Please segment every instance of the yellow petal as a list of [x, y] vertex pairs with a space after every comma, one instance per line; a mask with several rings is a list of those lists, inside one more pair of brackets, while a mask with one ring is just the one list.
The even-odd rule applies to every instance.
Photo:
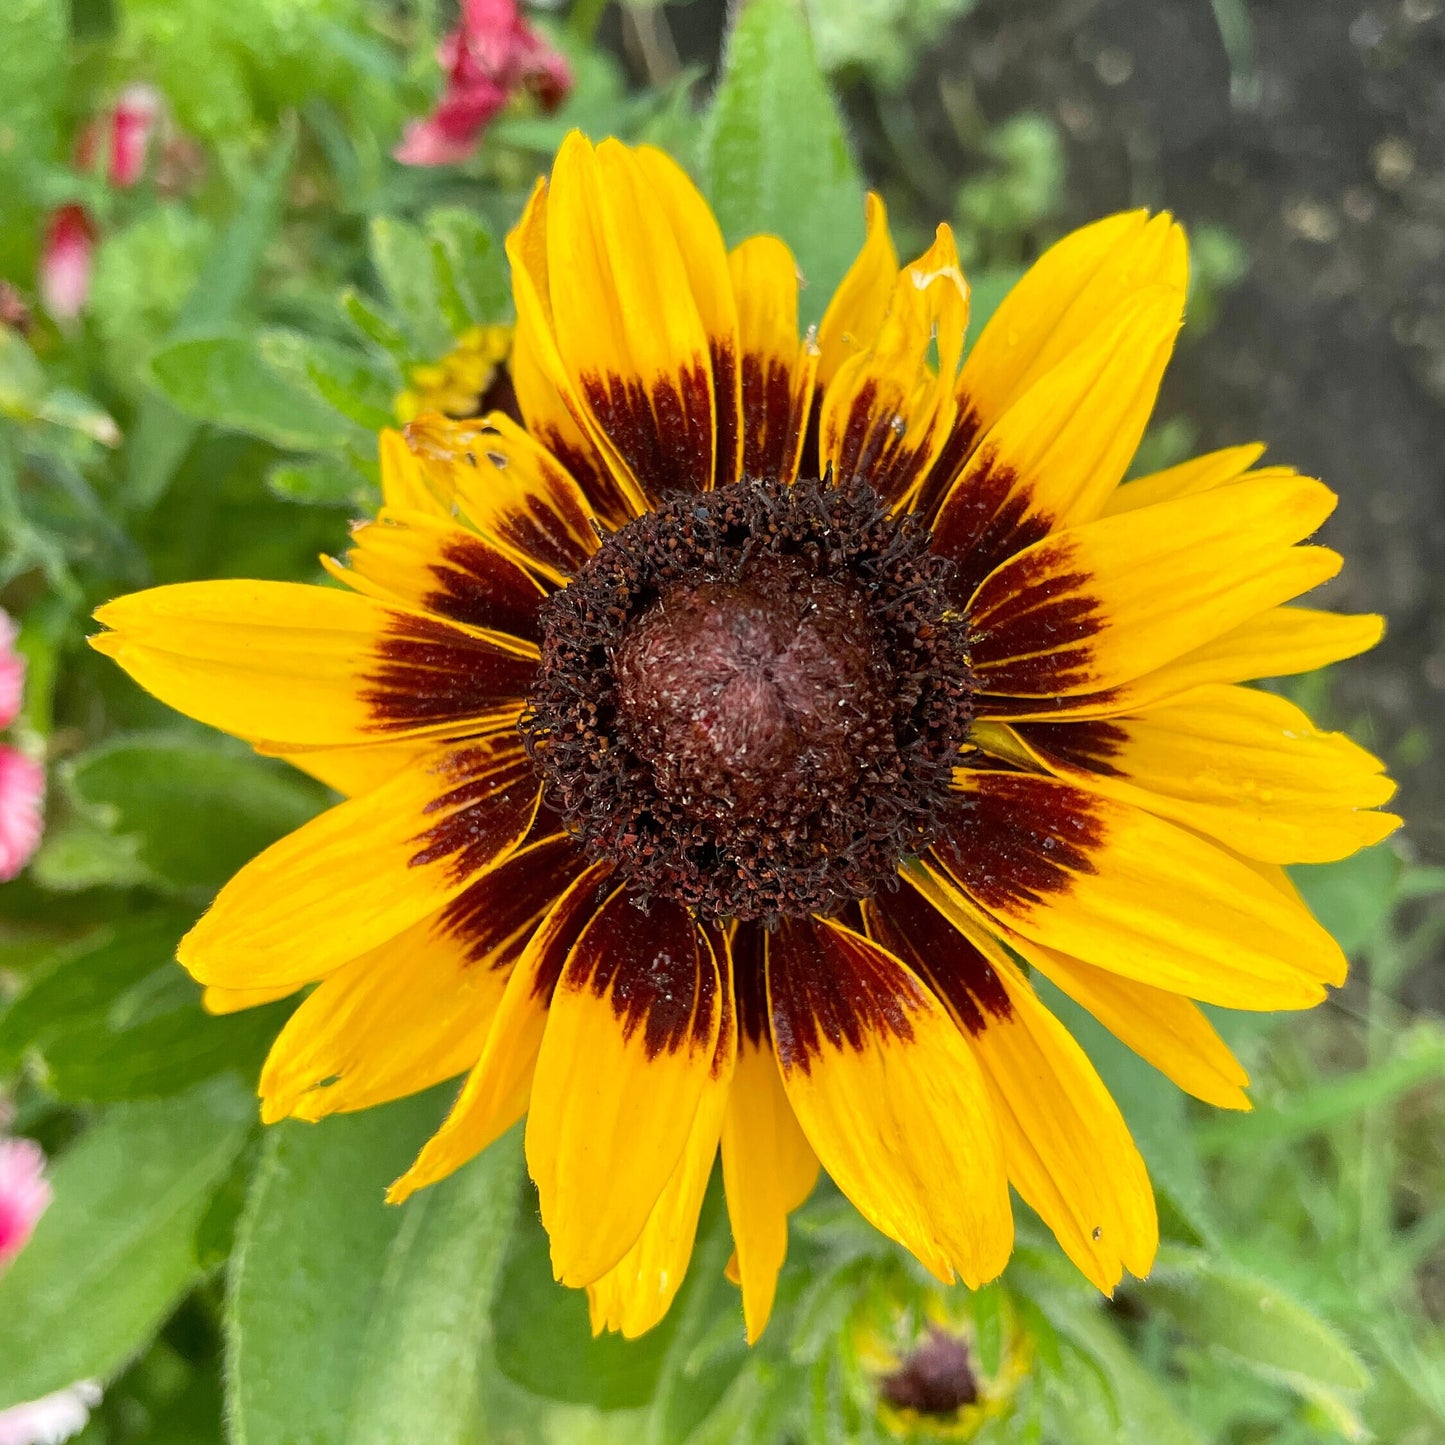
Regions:
[[222, 890], [210, 909], [180, 943], [177, 957], [199, 982], [231, 988], [269, 988], [321, 978], [405, 930], [461, 893], [481, 872], [508, 856], [523, 840], [538, 805], [538, 782], [518, 736], [502, 741], [437, 749], [427, 760], [372, 791], [334, 807], [271, 846], [245, 866]]
[[795, 481], [812, 404], [817, 348], [797, 339], [798, 278], [795, 260], [785, 244], [774, 236], [755, 236], [730, 252], [729, 264], [737, 302], [742, 385], [743, 431], [743, 472], [750, 477]]
[[599, 548], [599, 519], [580, 484], [554, 455], [508, 418], [497, 414], [482, 421], [455, 421], [431, 414], [420, 418], [407, 428], [408, 443], [428, 475], [438, 476], [452, 494], [457, 509], [477, 530], [519, 564], [552, 585], [564, 585]]
[[685, 1277], [696, 1234], [697, 1225], [729, 1102], [738, 1047], [737, 1026], [727, 951], [721, 935], [713, 933], [714, 953], [720, 963], [722, 1017], [712, 1066], [681, 1156], [636, 1242], [613, 1268], [588, 1287], [590, 1317], [594, 1335], [608, 1328], [633, 1339], [650, 1329], [664, 1317]]
[[741, 414], [742, 410], [739, 323], [730, 262], [719, 227], [710, 206], [680, 166], [661, 150], [646, 144], [632, 153], [652, 205], [665, 217], [676, 239], [709, 346], [715, 402], [716, 438], [715, 485], [722, 486], [739, 480], [742, 459]]
[[226, 1015], [266, 1004], [291, 995], [302, 985], [289, 982], [264, 989], [235, 989], [212, 986], [204, 988], [202, 994], [202, 1005], [207, 1012], [216, 1015]]
[[[713, 484], [717, 443], [716, 412], [710, 342], [690, 268], [706, 264], [693, 235], [680, 236], [659, 211], [654, 194], [658, 181], [621, 142], [605, 141], [596, 147], [574, 131], [560, 147], [546, 195], [547, 280], [557, 353], [573, 395], [581, 401], [587, 433], [633, 490], [648, 499], [676, 489], [703, 491]], [[725, 256], [718, 238], [716, 289], [730, 291]]]
[[866, 241], [828, 304], [816, 338], [819, 347], [818, 382], [823, 389], [830, 385], [844, 362], [871, 344], [886, 315], [898, 279], [898, 258], [888, 229], [886, 209], [880, 196], [870, 192], [865, 202]]
[[1009, 945], [1124, 1043], [1187, 1093], [1217, 1107], [1248, 1111], [1252, 1106], [1244, 1090], [1249, 1077], [1202, 1011], [1187, 999], [1057, 953], [1014, 935], [1008, 936]]
[[954, 388], [968, 315], [968, 294], [950, 228], [941, 224], [931, 248], [897, 275], [886, 315], [868, 345], [852, 354], [838, 369], [824, 393], [820, 422], [821, 459], [840, 485], [863, 477], [889, 502], [902, 502], [932, 463], [951, 426], [955, 409]]
[[344, 565], [327, 561], [333, 576], [364, 594], [407, 610], [420, 610], [487, 634], [488, 641], [524, 656], [538, 657], [541, 639], [540, 605], [548, 591], [524, 567], [486, 538], [453, 523], [420, 512], [383, 510], [376, 520], [353, 525], [352, 534], [356, 544], [347, 554]]
[[517, 320], [511, 365], [514, 386], [527, 430], [578, 483], [592, 507], [615, 528], [646, 509], [647, 501], [625, 470], [617, 467], [591, 431], [586, 409], [574, 388], [558, 347], [551, 301], [548, 250], [548, 182], [544, 179], [538, 181], [519, 222], [507, 238], [506, 250], [511, 267]]
[[534, 1079], [526, 1142], [529, 1169], [538, 1188], [542, 1219], [550, 1235], [554, 1274], [573, 1287], [594, 1283], [621, 1260], [637, 1241], [683, 1151], [713, 1072], [723, 1011], [718, 966], [706, 937], [686, 910], [672, 901], [654, 901], [647, 916], [638, 911], [625, 888], [618, 888], [592, 918], [573, 949], [552, 1000]]
[[1164, 285], [1181, 294], [1187, 286], [1187, 248], [1182, 230], [1166, 212], [1149, 219], [1143, 211], [1112, 216], [1070, 234], [1042, 255], [999, 305], [970, 352], [959, 380], [960, 404], [978, 413], [987, 428], [1035, 381], [1080, 346], [1089, 343], [1109, 323], [1119, 305], [1149, 286]]
[[788, 1100], [824, 1168], [870, 1223], [911, 1251], [937, 1278], [951, 1283], [956, 1272], [972, 1288], [1000, 1274], [1012, 1248], [1013, 1231], [999, 1128], [976, 1060], [945, 1010], [911, 970], [871, 941], [830, 921], [789, 919], [768, 940], [767, 979], [774, 1038]]
[[511, 971], [480, 1056], [444, 1123], [421, 1151], [413, 1165], [387, 1192], [388, 1203], [401, 1203], [415, 1191], [450, 1175], [510, 1129], [526, 1112], [537, 1056], [541, 1045], [552, 995], [570, 952], [588, 922], [614, 887], [609, 862], [593, 863], [562, 892], [534, 932]]
[[540, 920], [584, 865], [569, 838], [559, 834], [520, 850], [439, 911], [327, 977], [292, 1016], [271, 1049], [259, 1082], [266, 1123], [291, 1115], [309, 1119], [363, 1108], [424, 1089], [473, 1067], [480, 1056], [511, 969]]
[[[1324, 984], [1344, 981], [1346, 962], [1334, 940], [1304, 910], [1230, 853], [1146, 812], [1050, 778], [961, 768], [954, 773], [962, 807], [949, 832], [932, 847], [931, 860], [977, 909], [1025, 938], [1145, 983], [1226, 1007], [1260, 1009], [1308, 1007], [1324, 999]], [[932, 871], [917, 884], [952, 919], [950, 891]]]
[[1010, 1181], [1050, 1227], [1071, 1259], [1098, 1288], [1111, 1293], [1126, 1267], [1140, 1277], [1148, 1271], [1158, 1244], [1157, 1221], [1148, 1176], [1118, 1109], [1080, 1048], [1041, 1003], [994, 936], [983, 927], [966, 932], [944, 918], [916, 889], [906, 887], [863, 905], [870, 934], [929, 983], [967, 1037], [982, 1069], [1000, 1125]]
[[[1112, 515], [1209, 490], [1243, 478], [1265, 450], [1264, 444], [1251, 444], [1222, 449], [1189, 460], [1172, 467], [1126, 483], [1115, 490], [1105, 504], [1102, 515]], [[1286, 474], [1284, 469], [1268, 469], [1279, 474]]]
[[1398, 817], [1370, 811], [1393, 796], [1394, 784], [1383, 774], [1383, 764], [1342, 734], [1319, 731], [1299, 708], [1282, 698], [1250, 688], [1214, 685], [1194, 689], [1140, 714], [1112, 720], [1017, 724], [1016, 733], [1034, 765], [1100, 794], [1139, 806], [1217, 839], [1233, 850], [1262, 861], [1285, 863], [1334, 861], [1382, 839], [1398, 826]]
[[1334, 494], [1309, 478], [1291, 478], [1229, 488], [1229, 506], [1205, 493], [1057, 532], [1013, 557], [988, 576], [967, 608], [973, 631], [970, 658], [983, 690], [996, 695], [1039, 697], [1102, 691], [1130, 681], [1181, 656], [1334, 575], [1340, 558], [1326, 549], [1293, 545], [1316, 529], [1334, 507]]
[[[378, 786], [415, 764], [435, 749], [435, 743], [430, 740], [412, 741], [392, 739], [381, 743], [298, 750], [289, 750], [266, 744], [253, 744], [260, 754], [280, 758], [344, 796], [351, 797]], [[481, 728], [478, 735], [513, 728], [520, 713], [520, 704], [515, 714], [498, 721], [494, 729]]]
[[1228, 684], [1311, 671], [1366, 651], [1379, 641], [1384, 631], [1384, 619], [1374, 615], [1341, 615], [1308, 608], [1280, 606], [1268, 610], [1154, 670], [1104, 692], [1052, 698], [979, 698], [977, 705], [980, 716], [1033, 720], [1108, 718], [1129, 715], [1205, 684]]
[[383, 505], [391, 509], [426, 512], [438, 518], [450, 516], [450, 498], [443, 488], [435, 488], [409, 447], [402, 432], [385, 427], [379, 434], [379, 455]]
[[955, 561], [958, 597], [966, 599], [991, 571], [1017, 552], [1062, 527], [1092, 520], [1122, 477], [1147, 424], [1182, 316], [1184, 292], [1153, 286], [1117, 309], [1110, 321], [1026, 389], [991, 426], [939, 506], [933, 526], [933, 549]]
[[724, 1186], [735, 1248], [734, 1276], [741, 1287], [747, 1340], [751, 1345], [759, 1338], [771, 1314], [778, 1277], [787, 1253], [789, 1214], [807, 1199], [816, 1183], [820, 1165], [788, 1102], [773, 1045], [765, 992], [764, 932], [758, 925], [743, 925], [734, 939], [735, 988], [739, 1001], [739, 1041], [737, 1063], [723, 1123], [721, 1143]]
[[217, 581], [175, 584], [121, 597], [96, 610], [96, 618], [110, 629], [90, 641], [163, 702], [203, 722], [281, 752], [287, 748], [372, 743], [389, 734], [455, 735], [477, 731], [480, 719], [518, 704], [530, 689], [536, 658], [461, 625], [383, 606], [374, 599], [336, 589], [277, 582]]

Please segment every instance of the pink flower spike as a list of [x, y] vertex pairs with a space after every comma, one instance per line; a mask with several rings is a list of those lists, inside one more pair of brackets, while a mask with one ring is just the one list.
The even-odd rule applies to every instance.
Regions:
[[153, 86], [137, 83], [125, 88], [118, 99], [111, 118], [111, 145], [109, 165], [109, 181], [116, 188], [127, 188], [139, 181], [144, 172], [150, 139], [161, 116], [163, 98]]
[[13, 619], [0, 610], [0, 731], [8, 727], [19, 713], [22, 700], [26, 660], [14, 649], [18, 631]]
[[0, 1413], [0, 1445], [61, 1445], [85, 1428], [91, 1410], [101, 1401], [102, 1391], [95, 1381], [82, 1381], [35, 1401], [13, 1407]]
[[470, 154], [493, 119], [518, 92], [526, 89], [548, 112], [556, 108], [570, 91], [573, 79], [564, 59], [544, 42], [523, 19], [515, 0], [464, 0], [461, 24], [446, 37], [439, 48], [439, 60], [447, 75], [445, 93], [432, 115], [409, 124], [393, 155], [405, 164], [432, 165], [458, 163]]
[[[44, 772], [40, 765], [13, 747], [0, 745], [0, 883], [11, 880], [19, 874], [37, 848], [43, 831]], [[0, 1227], [0, 1246], [3, 1246], [3, 1227]]]
[[83, 206], [72, 203], [61, 207], [53, 214], [47, 227], [42, 254], [40, 273], [40, 293], [45, 306], [52, 316], [61, 320], [73, 319], [83, 308], [88, 297], [96, 235], [95, 225]]
[[51, 1189], [44, 1177], [45, 1157], [39, 1145], [26, 1138], [2, 1138], [0, 1142], [0, 1268], [14, 1258], [28, 1241], [37, 1222], [51, 1201]]

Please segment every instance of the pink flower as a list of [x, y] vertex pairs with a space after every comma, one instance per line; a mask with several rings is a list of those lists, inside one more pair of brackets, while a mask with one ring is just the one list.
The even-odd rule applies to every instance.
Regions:
[[14, 748], [0, 744], [0, 882], [9, 881], [18, 875], [37, 848], [43, 831], [44, 772], [41, 765]]
[[44, 1176], [45, 1157], [39, 1146], [29, 1139], [0, 1137], [0, 1268], [8, 1263], [26, 1244], [37, 1222], [51, 1201], [51, 1189]]
[[101, 1400], [101, 1388], [94, 1381], [83, 1381], [35, 1401], [20, 1405], [0, 1413], [0, 1445], [59, 1445], [81, 1431], [87, 1422], [90, 1410]]
[[549, 113], [558, 106], [571, 89], [572, 77], [565, 60], [534, 32], [521, 15], [515, 0], [463, 0], [461, 24], [443, 40], [438, 57], [448, 76], [444, 95], [432, 115], [410, 124], [394, 154], [401, 163], [433, 166], [466, 160], [492, 120], [518, 91], [527, 90]]
[[88, 296], [97, 233], [95, 225], [85, 208], [77, 203], [70, 203], [54, 211], [47, 227], [43, 245], [39, 280], [41, 297], [47, 310], [57, 319], [68, 320], [78, 315]]
[[156, 88], [143, 84], [133, 84], [123, 90], [112, 113], [109, 182], [117, 188], [127, 188], [139, 181], [144, 171], [150, 139], [161, 115], [162, 99]]
[[150, 85], [138, 83], [125, 87], [110, 111], [90, 121], [80, 133], [75, 150], [75, 164], [80, 170], [90, 170], [95, 166], [103, 142], [108, 138], [107, 179], [110, 185], [121, 190], [138, 183], [144, 173], [150, 141], [162, 116], [163, 102], [160, 92]]

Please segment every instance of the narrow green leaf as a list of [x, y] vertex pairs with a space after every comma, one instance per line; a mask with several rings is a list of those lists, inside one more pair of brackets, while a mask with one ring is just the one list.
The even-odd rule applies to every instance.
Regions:
[[108, 1379], [141, 1349], [201, 1274], [195, 1233], [213, 1197], [249, 1135], [255, 1103], [235, 1080], [221, 1079], [169, 1101], [121, 1105], [109, 1111], [55, 1163], [51, 1176], [55, 1197], [31, 1241], [0, 1280], [0, 1410], [58, 1389], [79, 1378]]
[[837, 284], [860, 248], [864, 235], [863, 190], [835, 101], [815, 59], [812, 36], [798, 0], [752, 0], [738, 11], [728, 45], [722, 81], [712, 103], [701, 143], [701, 178], [730, 246], [758, 231], [779, 234], [791, 247], [807, 284], [800, 299], [803, 325], [818, 322]]
[[239, 334], [220, 334], [175, 341], [162, 348], [152, 360], [151, 377], [158, 391], [177, 409], [193, 417], [261, 438], [278, 446], [296, 450], [323, 450], [343, 445], [355, 435], [353, 424], [283, 378], [263, 360], [255, 340]]
[[1331, 1326], [1268, 1282], [1233, 1269], [1207, 1267], [1198, 1273], [1142, 1283], [1138, 1288], [1145, 1302], [1171, 1315], [1184, 1332], [1203, 1343], [1227, 1351], [1257, 1367], [1338, 1390], [1361, 1391], [1370, 1384], [1370, 1376], [1361, 1361]]
[[453, 1445], [476, 1438], [493, 1292], [521, 1176], [519, 1135], [501, 1141], [450, 1179], [396, 1209], [383, 1203], [384, 1187], [403, 1170], [438, 1122], [449, 1090], [434, 1090], [422, 1096], [314, 1126], [288, 1122], [269, 1132], [232, 1260], [227, 1315], [227, 1393], [233, 1445], [368, 1445], [401, 1440]]

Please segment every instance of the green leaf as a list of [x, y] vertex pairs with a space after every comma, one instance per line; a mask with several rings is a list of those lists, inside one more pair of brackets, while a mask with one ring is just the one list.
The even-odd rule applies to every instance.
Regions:
[[700, 166], [703, 183], [730, 246], [759, 231], [777, 234], [790, 244], [807, 284], [800, 298], [803, 325], [818, 322], [833, 291], [863, 243], [863, 187], [849, 149], [837, 106], [815, 60], [812, 38], [798, 0], [752, 0], [738, 12], [727, 50], [723, 76], [704, 129]]
[[395, 423], [393, 401], [401, 386], [401, 374], [393, 368], [384, 367], [356, 349], [321, 340], [294, 331], [273, 329], [262, 332], [257, 342], [261, 358], [284, 379], [371, 433]]
[[278, 463], [267, 472], [266, 483], [270, 491], [284, 500], [305, 505], [347, 507], [359, 512], [374, 510], [377, 502], [375, 484], [359, 469], [328, 457], [319, 457], [308, 460]]
[[1184, 1332], [1201, 1342], [1239, 1357], [1252, 1366], [1342, 1391], [1363, 1391], [1370, 1383], [1370, 1373], [1337, 1332], [1316, 1315], [1266, 1281], [1228, 1267], [1206, 1267], [1198, 1272], [1141, 1283], [1137, 1288], [1146, 1303], [1170, 1315]]
[[354, 425], [277, 373], [264, 361], [256, 341], [238, 333], [188, 338], [165, 345], [153, 358], [151, 372], [156, 389], [177, 409], [198, 419], [257, 436], [285, 449], [319, 451], [342, 446], [355, 435]]
[[51, 1169], [54, 1198], [30, 1242], [0, 1279], [0, 1410], [85, 1378], [108, 1379], [139, 1351], [201, 1275], [195, 1235], [211, 1199], [249, 1136], [255, 1103], [235, 1080], [218, 1080], [172, 1100], [121, 1105], [107, 1112]]
[[541, 1397], [613, 1411], [639, 1407], [652, 1400], [679, 1320], [676, 1305], [657, 1327], [633, 1342], [611, 1333], [592, 1337], [585, 1293], [562, 1286], [553, 1279], [547, 1238], [538, 1218], [535, 1196], [529, 1192], [518, 1214], [495, 1299], [493, 1326], [497, 1364], [509, 1378]]
[[0, 1070], [13, 1070], [25, 1055], [38, 1056], [48, 1091], [68, 1102], [102, 1102], [173, 1095], [223, 1070], [234, 1069], [253, 1081], [268, 1045], [284, 1022], [287, 1006], [282, 1004], [215, 1018], [201, 1010], [199, 989], [175, 961], [176, 943], [195, 918], [190, 912], [161, 911], [122, 921], [54, 954], [0, 1014]]
[[509, 272], [505, 256], [492, 233], [473, 211], [457, 208], [442, 208], [429, 213], [425, 222], [432, 242], [434, 266], [440, 295], [447, 304], [453, 331], [457, 334], [478, 323], [499, 321], [509, 313], [511, 300]]
[[419, 229], [391, 216], [376, 216], [370, 225], [370, 251], [372, 262], [395, 309], [422, 357], [441, 357], [451, 348], [455, 335], [439, 295], [430, 241]]
[[1134, 1353], [1092, 1303], [1083, 1306], [1077, 1297], [1044, 1299], [1039, 1302], [1057, 1330], [1097, 1367], [1125, 1427], [1097, 1438], [1103, 1439], [1136, 1440], [1155, 1445], [1205, 1445], [1203, 1436], [1178, 1408], [1164, 1386]]
[[24, 150], [19, 153], [46, 157], [56, 144], [57, 119], [65, 97], [69, 8], [64, 0], [9, 0], [4, 15], [3, 43], [0, 47], [0, 132], [13, 139], [0, 147], [0, 164], [10, 159], [7, 153], [23, 138]]
[[405, 1168], [439, 1120], [447, 1090], [434, 1090], [418, 1098], [311, 1125], [287, 1122], [269, 1133], [232, 1260], [227, 1316], [227, 1385], [232, 1445], [374, 1445], [401, 1440], [443, 1445], [473, 1440], [483, 1391], [489, 1311], [521, 1176], [520, 1135], [508, 1136], [446, 1181], [395, 1208], [383, 1203], [384, 1187]]
[[116, 834], [137, 838], [136, 856], [156, 877], [179, 889], [215, 890], [253, 856], [315, 815], [324, 796], [317, 787], [278, 763], [182, 737], [143, 737], [114, 741], [84, 755], [71, 764], [70, 780], [75, 796], [84, 806], [103, 809]]
[[[213, 329], [228, 321], [253, 287], [266, 249], [279, 224], [286, 183], [296, 146], [296, 126], [284, 123], [274, 148], [215, 245], [171, 333], [171, 338]], [[146, 510], [157, 502], [180, 467], [199, 430], [194, 419], [178, 412], [161, 396], [146, 398], [128, 435], [123, 500], [131, 509]]]

